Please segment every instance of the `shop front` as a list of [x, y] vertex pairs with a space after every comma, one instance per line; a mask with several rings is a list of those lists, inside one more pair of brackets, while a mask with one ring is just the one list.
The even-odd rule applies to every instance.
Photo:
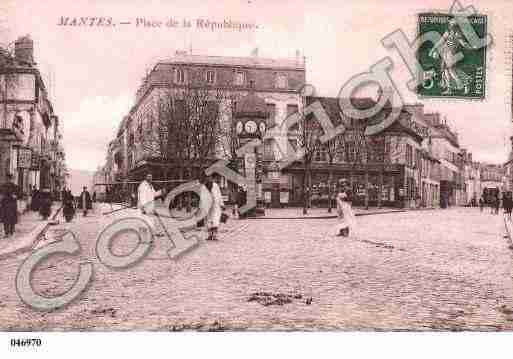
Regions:
[[[327, 207], [330, 189], [332, 194], [332, 207], [336, 206], [334, 200], [337, 188], [337, 184], [342, 178], [351, 182], [354, 206], [364, 206], [368, 190], [368, 206], [404, 207], [406, 198], [404, 166], [397, 164], [377, 165], [373, 164], [363, 165], [333, 164], [335, 165], [312, 164], [311, 185], [303, 187], [304, 169], [301, 164], [287, 167], [283, 172], [289, 176], [290, 190], [289, 202], [293, 206], [303, 206], [306, 191], [310, 192], [310, 206], [317, 207]], [[330, 171], [332, 176], [330, 182]], [[366, 177], [368, 182], [366, 187]]]

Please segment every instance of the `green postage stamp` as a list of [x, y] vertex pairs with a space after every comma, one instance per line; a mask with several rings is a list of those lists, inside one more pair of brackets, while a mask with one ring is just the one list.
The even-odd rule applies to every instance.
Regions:
[[[434, 44], [428, 41], [424, 42], [417, 51], [417, 57], [423, 71], [421, 75], [422, 82], [417, 89], [419, 96], [427, 97], [484, 99], [485, 95], [486, 75], [486, 46], [479, 48], [472, 47], [452, 14], [424, 13], [418, 15], [418, 37], [435, 30], [440, 36], [439, 40]], [[468, 20], [477, 35], [481, 38], [485, 37], [487, 33], [487, 17], [483, 15], [470, 15]]]

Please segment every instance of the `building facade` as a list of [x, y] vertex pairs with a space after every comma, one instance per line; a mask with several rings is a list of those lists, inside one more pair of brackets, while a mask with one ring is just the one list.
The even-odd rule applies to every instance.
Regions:
[[[299, 131], [293, 127], [287, 130], [284, 136], [262, 137], [262, 144], [256, 151], [258, 166], [258, 196], [271, 206], [302, 205], [306, 197], [310, 197], [313, 205], [326, 205], [329, 191], [340, 178], [350, 179], [353, 189], [353, 200], [356, 205], [408, 207], [446, 207], [467, 204], [482, 193], [487, 175], [480, 165], [472, 161], [472, 154], [460, 148], [457, 134], [438, 113], [425, 113], [423, 104], [406, 104], [397, 119], [381, 133], [362, 139], [351, 119], [343, 117], [338, 98], [322, 97], [302, 97], [300, 91], [305, 82], [305, 62], [303, 58], [273, 60], [256, 57], [223, 57], [194, 55], [178, 52], [173, 58], [157, 63], [144, 79], [135, 96], [135, 103], [120, 123], [114, 139], [109, 143], [105, 163], [97, 172], [96, 183], [120, 183], [140, 180], [149, 169], [157, 179], [195, 178], [198, 170], [221, 158], [235, 161], [239, 171], [244, 161], [229, 154], [231, 145], [229, 136], [222, 139], [210, 153], [209, 161], [199, 164], [192, 158], [188, 161], [189, 173], [176, 174], [177, 166], [172, 155], [166, 157], [160, 145], [147, 140], [157, 137], [162, 125], [158, 119], [163, 98], [179, 94], [183, 97], [190, 88], [205, 90], [210, 99], [218, 99], [218, 119], [224, 134], [232, 130], [238, 134], [247, 132], [245, 125], [238, 126], [235, 116], [244, 118], [245, 111], [256, 111], [265, 117], [265, 128], [282, 128], [287, 118], [294, 114], [301, 113], [315, 103], [319, 105], [335, 126], [343, 121], [347, 128], [342, 145], [334, 149], [327, 145], [320, 146], [312, 158], [310, 176], [306, 179], [304, 161], [290, 161], [289, 155], [299, 146]], [[356, 98], [351, 100], [356, 107], [369, 108], [376, 104], [371, 98]], [[379, 122], [390, 108], [386, 107], [377, 115], [364, 121], [368, 124]], [[223, 192], [228, 189], [227, 183], [222, 181]], [[241, 108], [241, 103], [252, 108], [248, 109]]]
[[[268, 59], [257, 57], [224, 57], [191, 55], [178, 51], [173, 58], [157, 63], [145, 78], [135, 97], [135, 103], [128, 113], [121, 121], [115, 139], [109, 143], [104, 170], [109, 174], [109, 181], [140, 180], [147, 170], [151, 170], [156, 179], [176, 178], [175, 165], [172, 158], [166, 158], [157, 144], [148, 143], [148, 139], [158, 137], [159, 125], [159, 107], [163, 98], [186, 93], [192, 89], [206, 89], [210, 97], [216, 100], [219, 107], [219, 118], [223, 133], [227, 133], [230, 129], [234, 112], [238, 101], [251, 93], [264, 100], [269, 115], [268, 122], [269, 126], [280, 125], [290, 113], [298, 111], [301, 106], [300, 90], [305, 82], [305, 67], [304, 58], [298, 56], [294, 59]], [[225, 136], [213, 151], [210, 162], [218, 158], [229, 158], [230, 136]], [[278, 145], [269, 142], [264, 145], [267, 152], [279, 153]], [[181, 177], [190, 177], [191, 173], [179, 175]], [[195, 166], [191, 159], [190, 166]]]
[[65, 155], [62, 143], [62, 135], [60, 129], [60, 120], [54, 112], [44, 83], [39, 70], [34, 60], [34, 44], [29, 36], [24, 36], [15, 41], [14, 54], [9, 53], [6, 49], [0, 49], [0, 182], [5, 181], [6, 173], [11, 173], [26, 196], [32, 187], [47, 188], [54, 193], [58, 193], [65, 185], [66, 177]]

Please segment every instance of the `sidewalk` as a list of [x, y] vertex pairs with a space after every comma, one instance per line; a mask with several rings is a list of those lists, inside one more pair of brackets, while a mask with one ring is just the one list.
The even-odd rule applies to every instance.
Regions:
[[61, 202], [54, 202], [51, 209], [51, 214], [48, 221], [43, 221], [38, 212], [30, 211], [19, 216], [14, 237], [8, 238], [3, 238], [3, 230], [1, 231], [2, 235], [0, 239], [0, 260], [27, 250], [31, 249], [37, 239], [47, 228], [57, 215], [61, 207]]
[[[336, 208], [332, 208], [332, 213], [328, 213], [328, 208], [310, 208], [307, 215], [303, 215], [303, 208], [297, 207], [290, 208], [275, 208], [265, 209], [265, 216], [257, 217], [250, 219], [308, 219], [331, 218], [336, 218], [337, 216]], [[375, 207], [371, 207], [367, 210], [362, 207], [354, 207], [355, 215], [360, 216], [380, 214], [396, 213], [410, 211], [433, 210], [437, 208], [430, 208], [432, 207], [424, 208], [395, 208], [385, 207], [379, 208]]]
[[505, 217], [507, 216], [503, 216], [504, 220], [505, 227], [506, 231], [506, 236], [508, 239], [509, 244], [511, 248], [512, 250], [513, 248], [513, 237], [512, 239], [513, 231], [513, 224], [510, 220]]

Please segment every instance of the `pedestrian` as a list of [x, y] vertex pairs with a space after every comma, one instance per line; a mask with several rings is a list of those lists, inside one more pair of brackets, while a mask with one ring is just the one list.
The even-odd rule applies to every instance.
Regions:
[[74, 198], [70, 190], [66, 189], [64, 189], [62, 194], [63, 206], [63, 215], [66, 221], [66, 222], [70, 222], [74, 216], [75, 214]]
[[157, 226], [155, 218], [155, 200], [162, 196], [164, 191], [163, 190], [157, 191], [153, 188], [152, 179], [153, 178], [151, 173], [147, 173], [145, 179], [139, 184], [138, 188], [137, 197], [138, 199], [137, 206], [141, 212], [142, 215], [156, 236], [162, 236], [162, 233], [157, 233], [156, 230]]
[[96, 196], [96, 191], [94, 191], [92, 197], [92, 202], [95, 203], [96, 202], [97, 194]]
[[18, 220], [18, 216], [17, 199], [19, 195], [19, 189], [17, 185], [12, 181], [13, 177], [9, 172], [6, 177], [7, 177], [7, 182], [2, 185], [0, 192], [1, 197], [0, 202], [0, 219], [3, 221], [5, 238], [13, 236], [15, 232], [15, 226]]
[[497, 215], [499, 214], [500, 202], [501, 204], [500, 194], [498, 193], [495, 198], [495, 203], [494, 201], [495, 207], [495, 214]]
[[483, 212], [484, 204], [484, 200], [482, 196], [479, 199], [479, 204], [480, 212]]
[[92, 203], [90, 194], [85, 185], [82, 192], [80, 195], [79, 202], [79, 207], [83, 212], [83, 216], [86, 217], [88, 213], [88, 210], [92, 210]]
[[51, 208], [52, 202], [50, 190], [48, 188], [44, 188], [39, 194], [38, 196], [39, 208], [39, 212], [43, 219], [43, 220], [47, 220], [51, 213]]
[[354, 233], [356, 226], [356, 222], [354, 214], [352, 208], [351, 204], [352, 196], [349, 190], [347, 182], [345, 180], [341, 180], [339, 183], [338, 193], [336, 197], [337, 206], [337, 210], [339, 221], [335, 227], [335, 234], [338, 236], [343, 236], [347, 237], [352, 232]]
[[246, 197], [246, 192], [243, 186], [239, 186], [237, 196], [237, 214], [239, 219], [243, 219], [246, 217], [245, 214], [246, 213], [241, 213], [241, 208], [245, 206], [247, 198]]
[[503, 196], [503, 203], [504, 213], [509, 220], [511, 221], [511, 214], [513, 206], [513, 200], [510, 193], [507, 193], [509, 194]]
[[40, 203], [40, 192], [39, 190], [35, 185], [34, 188], [32, 192], [31, 206], [31, 210], [34, 211], [39, 211]]
[[220, 224], [221, 216], [224, 209], [224, 205], [221, 192], [219, 186], [215, 180], [210, 176], [206, 180], [205, 186], [209, 191], [212, 198], [212, 205], [211, 205], [207, 215], [207, 227], [209, 235], [208, 234], [207, 240], [217, 240], [218, 228]]

